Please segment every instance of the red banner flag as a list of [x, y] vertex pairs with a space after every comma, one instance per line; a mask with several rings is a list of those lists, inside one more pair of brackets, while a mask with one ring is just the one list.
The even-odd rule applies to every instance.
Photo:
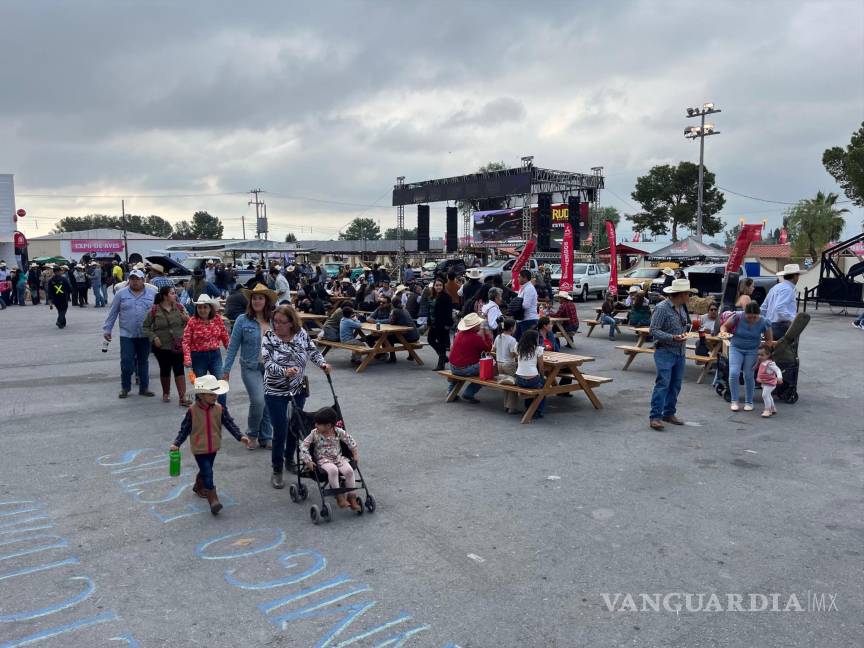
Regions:
[[780, 230], [779, 237], [779, 244], [783, 244], [787, 243], [788, 239], [788, 234], [786, 229], [785, 227]]
[[522, 268], [530, 258], [534, 251], [536, 246], [536, 240], [531, 238], [526, 244], [516, 261], [511, 271], [512, 281], [512, 289], [518, 291], [520, 286], [519, 281], [519, 273]]
[[742, 227], [734, 246], [731, 251], [725, 270], [727, 272], [739, 272], [743, 261], [751, 244], [754, 240], [758, 240], [762, 225], [760, 224], [745, 224]]
[[607, 237], [610, 245], [610, 277], [608, 290], [610, 294], [617, 296], [617, 292], [618, 288], [617, 283], [617, 263], [615, 227], [613, 222], [607, 220], [605, 224], [606, 226]]
[[569, 222], [564, 224], [564, 232], [561, 247], [561, 278], [559, 284], [559, 291], [571, 292], [573, 289], [573, 235], [572, 227]]

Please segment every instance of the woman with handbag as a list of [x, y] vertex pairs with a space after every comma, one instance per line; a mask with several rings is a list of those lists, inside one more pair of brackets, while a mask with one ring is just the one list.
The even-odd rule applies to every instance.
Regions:
[[174, 286], [162, 286], [154, 299], [154, 304], [145, 318], [142, 328], [146, 336], [150, 341], [153, 352], [159, 365], [163, 402], [170, 402], [170, 378], [173, 371], [178, 397], [178, 404], [182, 407], [191, 405], [191, 399], [186, 398], [186, 386], [183, 365], [183, 357], [182, 342], [184, 329], [190, 317], [184, 307], [178, 303]]
[[450, 336], [449, 331], [453, 324], [453, 301], [445, 289], [445, 284], [441, 278], [436, 278], [428, 298], [428, 329], [427, 338], [429, 345], [438, 353], [438, 363], [435, 370], [443, 370], [447, 361], [447, 352], [450, 346]]

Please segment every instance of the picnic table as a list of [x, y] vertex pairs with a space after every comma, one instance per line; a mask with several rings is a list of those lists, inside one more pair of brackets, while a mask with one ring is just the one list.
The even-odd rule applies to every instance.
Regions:
[[[331, 348], [340, 348], [349, 350], [364, 357], [355, 373], [362, 373], [377, 355], [406, 351], [411, 359], [422, 366], [423, 362], [415, 350], [423, 347], [423, 343], [417, 342], [411, 343], [405, 339], [404, 334], [413, 331], [412, 327], [384, 324], [380, 324], [380, 328], [373, 323], [363, 323], [360, 328], [365, 334], [377, 337], [375, 344], [371, 347], [345, 343], [322, 339], [315, 340], [316, 344], [323, 347], [322, 355], [326, 355]], [[396, 343], [391, 343], [389, 339], [391, 335], [396, 338]]]
[[569, 322], [569, 318], [563, 317], [549, 317], [550, 321], [553, 326], [553, 330], [558, 334], [562, 335], [564, 338], [568, 347], [574, 348], [574, 344], [572, 334], [567, 331], [565, 325]]
[[341, 309], [345, 304], [349, 305], [353, 304], [353, 298], [349, 297], [342, 297], [330, 296], [331, 307], [327, 314], [327, 316], [333, 315], [336, 311]]
[[[706, 334], [705, 339], [710, 352], [708, 356], [685, 353], [685, 359], [694, 360], [702, 369], [697, 379], [697, 384], [701, 384], [711, 367], [717, 360], [719, 354], [723, 347], [723, 338]], [[635, 346], [621, 345], [614, 347], [623, 351], [628, 357], [623, 368], [625, 372], [637, 356], [645, 353], [652, 354], [656, 351], [654, 347], [644, 345], [650, 335], [650, 327], [637, 327], [633, 330], [639, 335]], [[699, 333], [687, 333], [688, 339], [699, 339]]]
[[[595, 361], [593, 357], [557, 352], [544, 352], [543, 357], [544, 372], [546, 379], [544, 385], [539, 388], [525, 388], [514, 385], [501, 384], [495, 381], [482, 380], [478, 377], [457, 376], [450, 371], [442, 371], [436, 372], [457, 384], [448, 394], [447, 402], [453, 402], [466, 383], [470, 382], [480, 384], [488, 388], [515, 392], [526, 397], [534, 397], [520, 421], [524, 424], [530, 423], [543, 398], [576, 391], [583, 391], [596, 409], [602, 409], [603, 405], [594, 392], [594, 388], [602, 384], [613, 382], [612, 378], [583, 374], [580, 368], [582, 364]], [[572, 377], [572, 383], [559, 385], [556, 380], [560, 377]]]
[[303, 312], [297, 312], [303, 326], [307, 328], [321, 328], [321, 325], [328, 319], [327, 315], [316, 314]]

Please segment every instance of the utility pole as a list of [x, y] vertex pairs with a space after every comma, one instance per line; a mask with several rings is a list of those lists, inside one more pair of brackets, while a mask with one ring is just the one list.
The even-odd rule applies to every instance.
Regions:
[[125, 200], [121, 200], [121, 222], [123, 226], [124, 251], [125, 257], [125, 262], [128, 266], [129, 257], [128, 250], [128, 240], [127, 225], [125, 215]]
[[256, 238], [260, 239], [261, 230], [260, 225], [261, 225], [260, 214], [260, 208], [264, 203], [259, 200], [259, 193], [263, 193], [263, 190], [259, 188], [248, 191], [249, 193], [254, 195], [254, 201], [250, 201], [246, 204], [251, 205], [255, 204], [256, 210]]
[[701, 126], [689, 127], [685, 129], [685, 139], [700, 139], [700, 153], [698, 183], [697, 216], [697, 226], [696, 237], [701, 243], [703, 235], [703, 197], [704, 175], [704, 137], [719, 134], [719, 131], [715, 130], [714, 124], [706, 124], [704, 116], [722, 111], [711, 103], [706, 101], [701, 108], [690, 108], [686, 110], [688, 118], [701, 117]]
[[245, 214], [242, 214], [241, 216], [242, 232], [242, 236], [244, 240], [246, 239], [245, 224]]

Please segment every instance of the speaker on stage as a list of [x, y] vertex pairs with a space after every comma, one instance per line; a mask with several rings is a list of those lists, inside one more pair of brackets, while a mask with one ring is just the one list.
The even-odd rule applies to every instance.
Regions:
[[551, 200], [553, 196], [549, 193], [539, 193], [538, 198], [537, 240], [538, 250], [546, 252], [551, 250], [551, 241], [552, 219]]
[[446, 208], [446, 252], [450, 253], [458, 251], [458, 210], [455, 206]]
[[581, 243], [580, 219], [581, 211], [581, 202], [578, 196], [570, 196], [568, 200], [568, 221], [571, 227], [573, 235], [573, 250], [579, 250]]
[[430, 206], [421, 204], [417, 206], [417, 252], [428, 252], [430, 248], [429, 232], [430, 216]]

